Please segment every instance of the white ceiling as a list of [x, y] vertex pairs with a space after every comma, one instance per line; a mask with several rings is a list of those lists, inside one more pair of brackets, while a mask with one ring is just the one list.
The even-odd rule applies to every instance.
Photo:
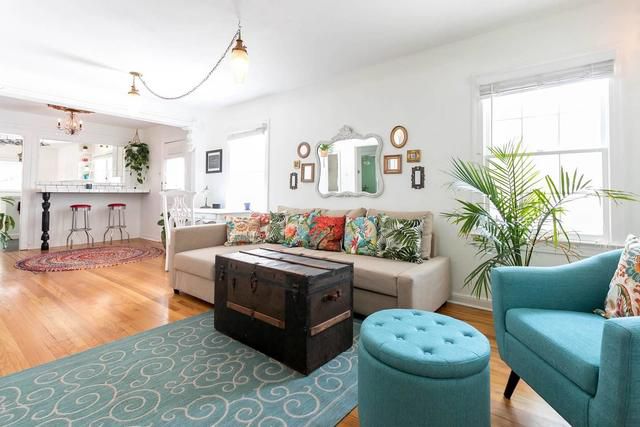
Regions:
[[[44, 103], [30, 101], [0, 96], [0, 117], [3, 110], [41, 115], [51, 117], [52, 126], [55, 126], [57, 119], [66, 117], [66, 113], [50, 108]], [[81, 114], [80, 118], [85, 124], [90, 123], [96, 123], [113, 126], [142, 129], [156, 125], [150, 122], [128, 118], [98, 113]]]
[[247, 84], [235, 86], [226, 63], [196, 94], [177, 104], [183, 107], [218, 107], [320, 81], [334, 75], [465, 37], [516, 21], [577, 6], [590, 0], [248, 0], [244, 1], [222, 0], [135, 0], [83, 1], [1, 0], [2, 22], [0, 26], [0, 84], [41, 92], [70, 94], [77, 99], [85, 99], [91, 96], [112, 102], [127, 93], [129, 81], [128, 70], [141, 71], [156, 90], [169, 95], [185, 90], [199, 81], [224, 50], [235, 30], [238, 16], [242, 18], [244, 39], [249, 51], [251, 64]]

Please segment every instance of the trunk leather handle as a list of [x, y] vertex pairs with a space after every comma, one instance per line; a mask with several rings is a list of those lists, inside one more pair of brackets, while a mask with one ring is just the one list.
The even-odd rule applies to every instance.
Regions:
[[322, 298], [323, 301], [335, 301], [339, 300], [342, 296], [342, 291], [339, 289], [335, 291], [335, 292], [324, 295]]

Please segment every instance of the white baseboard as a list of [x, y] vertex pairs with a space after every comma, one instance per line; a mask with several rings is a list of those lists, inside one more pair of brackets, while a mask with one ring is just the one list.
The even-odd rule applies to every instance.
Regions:
[[161, 239], [156, 236], [151, 237], [151, 236], [146, 235], [142, 235], [138, 237], [141, 239], [148, 240], [155, 242], [161, 242]]
[[483, 310], [492, 311], [492, 304], [491, 299], [478, 299], [477, 297], [466, 294], [460, 293], [453, 293], [451, 297], [448, 301], [449, 302]]

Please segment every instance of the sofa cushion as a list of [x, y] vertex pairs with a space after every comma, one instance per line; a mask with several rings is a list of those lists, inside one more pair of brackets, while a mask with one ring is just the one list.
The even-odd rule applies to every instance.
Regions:
[[254, 245], [232, 246], [218, 246], [191, 250], [177, 253], [174, 257], [173, 266], [175, 269], [195, 275], [210, 280], [214, 280], [215, 255], [236, 252], [240, 250], [249, 250], [261, 247], [269, 247], [269, 245], [261, 244], [252, 244]]
[[320, 250], [338, 252], [342, 251], [342, 240], [344, 236], [345, 216], [335, 216], [319, 215], [312, 218], [309, 231], [310, 239], [308, 247]]
[[422, 237], [423, 219], [406, 219], [394, 218], [383, 214], [379, 216], [379, 232], [377, 246], [377, 256], [385, 258], [410, 262], [421, 264], [423, 262], [421, 250], [422, 246]]
[[360, 216], [364, 216], [366, 212], [366, 208], [342, 209], [331, 209], [309, 208], [295, 208], [284, 206], [278, 206], [277, 208], [278, 212], [283, 212], [289, 215], [296, 214], [300, 214], [309, 213], [315, 210], [320, 211], [321, 215], [334, 216], [344, 216], [348, 217], [353, 218]]
[[586, 392], [595, 395], [597, 389], [602, 336], [605, 319], [600, 316], [589, 313], [554, 310], [518, 308], [508, 310], [506, 314], [506, 331], [559, 372]]
[[429, 259], [432, 255], [433, 220], [433, 216], [432, 212], [428, 211], [403, 212], [399, 211], [392, 211], [373, 209], [369, 209], [367, 212], [367, 216], [377, 216], [384, 214], [394, 218], [407, 219], [423, 219], [422, 238], [422, 259]]
[[345, 223], [344, 248], [345, 253], [357, 255], [362, 255], [375, 256], [377, 251], [378, 233], [378, 217], [374, 216], [367, 217], [362, 215], [362, 217], [352, 218], [347, 217]]

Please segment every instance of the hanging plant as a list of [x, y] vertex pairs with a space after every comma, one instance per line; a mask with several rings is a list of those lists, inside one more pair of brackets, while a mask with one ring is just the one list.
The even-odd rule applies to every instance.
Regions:
[[141, 143], [137, 129], [134, 137], [125, 148], [125, 166], [129, 169], [129, 173], [132, 177], [135, 174], [137, 182], [142, 185], [146, 178], [146, 173], [149, 168], [149, 146], [145, 143]]

